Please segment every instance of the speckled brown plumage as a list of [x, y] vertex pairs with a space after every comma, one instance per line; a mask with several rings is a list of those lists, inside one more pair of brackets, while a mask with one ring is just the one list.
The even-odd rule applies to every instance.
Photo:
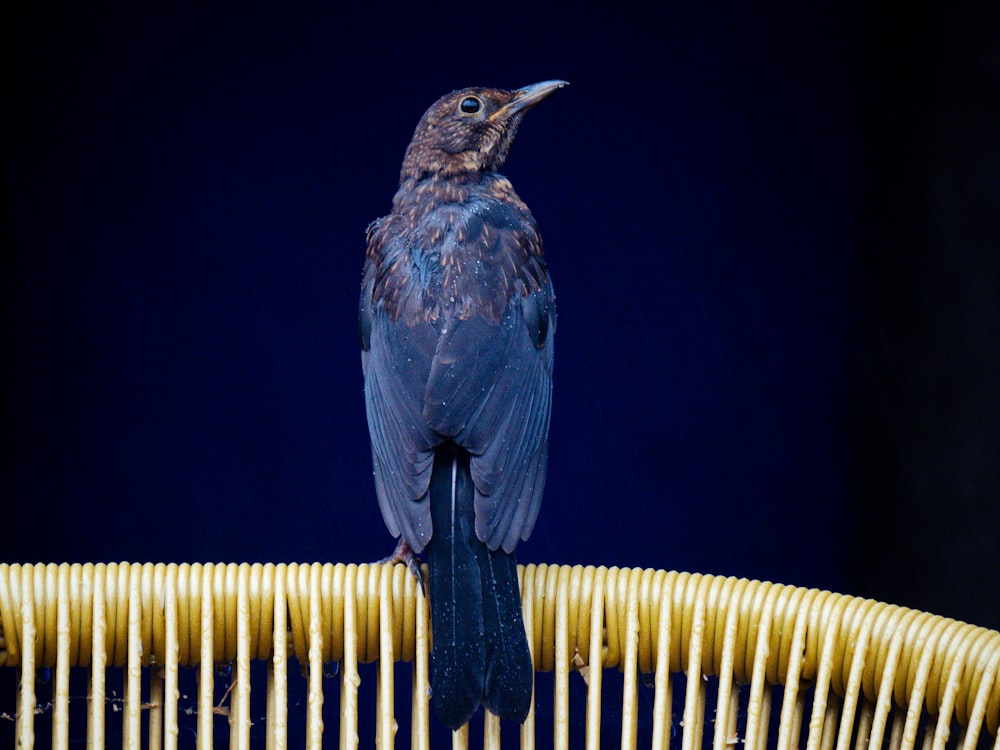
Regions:
[[399, 191], [393, 213], [371, 224], [368, 237], [368, 266], [373, 300], [379, 300], [392, 323], [403, 316], [410, 320], [434, 321], [453, 313], [463, 319], [478, 315], [498, 323], [511, 298], [541, 291], [547, 280], [541, 240], [529, 211], [505, 177], [494, 174], [471, 183], [453, 185], [454, 180], [429, 179]]

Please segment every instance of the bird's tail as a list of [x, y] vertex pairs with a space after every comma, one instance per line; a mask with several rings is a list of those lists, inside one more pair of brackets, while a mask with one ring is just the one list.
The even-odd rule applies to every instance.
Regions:
[[533, 667], [523, 625], [515, 558], [501, 549], [492, 552], [475, 534], [474, 491], [469, 466], [469, 454], [451, 443], [437, 449], [430, 487], [430, 497], [433, 534], [427, 548], [433, 636], [432, 681], [434, 707], [441, 721], [454, 730], [466, 723], [481, 703], [499, 717], [524, 722], [531, 704]]

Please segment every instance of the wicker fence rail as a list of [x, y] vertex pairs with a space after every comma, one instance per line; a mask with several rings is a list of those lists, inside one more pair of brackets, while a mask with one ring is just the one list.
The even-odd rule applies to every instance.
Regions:
[[[655, 570], [532, 565], [520, 569], [525, 620], [537, 672], [553, 672], [552, 726], [545, 733], [555, 747], [569, 747], [570, 711], [582, 711], [587, 747], [636, 747], [641, 705], [636, 696], [644, 674], [653, 675], [651, 746], [724, 749], [743, 742], [750, 748], [1000, 747], [1000, 633], [918, 611], [829, 592], [749, 580]], [[124, 564], [0, 565], [0, 665], [20, 670], [16, 696], [0, 696], [0, 709], [13, 704], [17, 747], [36, 746], [36, 672], [52, 669], [51, 745], [69, 747], [70, 673], [83, 670], [89, 675], [86, 726], [88, 748], [106, 745], [107, 668], [121, 667], [124, 695], [117, 733], [127, 747], [178, 748], [179, 669], [198, 669], [197, 746], [210, 747], [213, 732], [215, 664], [232, 663], [232, 691], [227, 711], [231, 748], [250, 748], [250, 665], [256, 659], [266, 664], [266, 747], [286, 748], [290, 717], [288, 703], [289, 659], [306, 667], [305, 745], [317, 749], [323, 741], [324, 664], [339, 662], [339, 745], [392, 747], [396, 740], [395, 662], [411, 662], [410, 746], [428, 748], [429, 725], [427, 668], [430, 637], [425, 600], [404, 566], [311, 564]], [[359, 664], [377, 662], [375, 737], [358, 737]], [[602, 684], [608, 668], [621, 669], [620, 732], [611, 738], [602, 723]], [[521, 728], [504, 726], [504, 732], [519, 732], [521, 747], [537, 746], [535, 710]], [[501, 721], [488, 715], [483, 723], [483, 746], [499, 747]], [[574, 671], [586, 681], [585, 706], [571, 706], [569, 682]], [[466, 747], [471, 738], [467, 728], [452, 735], [453, 747]]]

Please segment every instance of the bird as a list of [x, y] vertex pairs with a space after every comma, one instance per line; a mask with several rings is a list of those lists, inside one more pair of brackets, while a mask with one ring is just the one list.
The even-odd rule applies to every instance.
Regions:
[[500, 171], [525, 113], [567, 82], [550, 80], [513, 90], [478, 87], [458, 89], [434, 102], [419, 121], [405, 153], [391, 212], [368, 225], [359, 312], [364, 390], [377, 498], [385, 524], [398, 542], [392, 559], [412, 563], [423, 552], [428, 566], [426, 585], [431, 611], [431, 692], [435, 713], [446, 726], [458, 730], [482, 706], [499, 717], [523, 723], [531, 707], [534, 669], [523, 623], [514, 548], [531, 534], [540, 508], [547, 469], [556, 311], [554, 294], [535, 218]]

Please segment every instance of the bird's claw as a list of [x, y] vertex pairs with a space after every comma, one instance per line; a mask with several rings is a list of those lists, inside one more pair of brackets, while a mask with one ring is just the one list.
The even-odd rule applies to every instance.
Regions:
[[392, 554], [378, 561], [378, 564], [405, 564], [410, 573], [415, 577], [422, 589], [426, 592], [426, 583], [421, 566], [422, 562], [406, 541], [401, 536]]

